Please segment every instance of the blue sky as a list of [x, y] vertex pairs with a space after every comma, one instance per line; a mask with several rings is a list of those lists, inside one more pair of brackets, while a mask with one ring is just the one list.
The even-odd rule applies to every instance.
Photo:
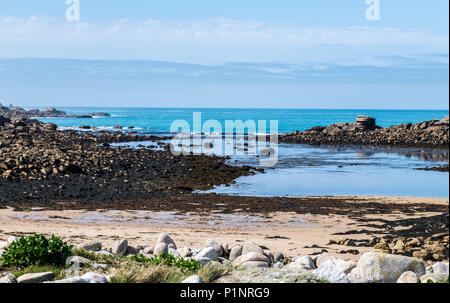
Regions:
[[[76, 102], [114, 102], [108, 105], [121, 105], [127, 92], [131, 91], [137, 97], [127, 101], [130, 106], [156, 106], [162, 104], [222, 107], [224, 103], [234, 107], [269, 107], [275, 103], [276, 107], [291, 107], [402, 108], [448, 108], [448, 18], [449, 4], [447, 0], [380, 0], [380, 21], [368, 21], [364, 15], [368, 6], [364, 0], [347, 0], [343, 1], [323, 0], [311, 1], [287, 0], [203, 1], [197, 0], [135, 1], [80, 0], [80, 21], [70, 22], [65, 19], [67, 6], [64, 0], [18, 0], [12, 1], [0, 0], [0, 80], [0, 102], [24, 105], [67, 105]], [[48, 71], [48, 61], [34, 60], [32, 73], [36, 78], [25, 78], [18, 73], [24, 69], [21, 61], [8, 61], [12, 58], [72, 58], [92, 61], [55, 61], [55, 69]], [[93, 101], [93, 88], [83, 81], [84, 71], [91, 77], [94, 70], [102, 89], [109, 88], [101, 99], [102, 91], [96, 91]], [[145, 69], [138, 64], [117, 64], [114, 60], [146, 60]], [[71, 90], [71, 82], [81, 83], [76, 90], [77, 98], [64, 95]], [[160, 87], [171, 87], [180, 94], [166, 93]], [[109, 73], [117, 73], [113, 80], [104, 73], [106, 64]], [[51, 73], [58, 73], [58, 81], [52, 81]], [[118, 83], [125, 83], [131, 87], [118, 87]], [[129, 84], [130, 73], [136, 84]], [[224, 95], [234, 99], [226, 103]], [[183, 66], [175, 63], [187, 63], [193, 66]], [[113, 60], [101, 63], [97, 60]]]

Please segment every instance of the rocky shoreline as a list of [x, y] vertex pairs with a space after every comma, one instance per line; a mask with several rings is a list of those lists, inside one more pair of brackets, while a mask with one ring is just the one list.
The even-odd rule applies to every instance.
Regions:
[[[173, 267], [190, 265], [191, 270], [178, 273], [178, 277], [171, 282], [192, 283], [357, 283], [438, 283], [444, 281], [448, 283], [449, 273], [449, 262], [439, 262], [429, 265], [417, 258], [374, 252], [368, 252], [362, 255], [358, 261], [344, 259], [326, 252], [316, 255], [285, 256], [282, 252], [271, 250], [254, 242], [221, 244], [211, 238], [206, 240], [202, 248], [188, 247], [178, 248], [174, 240], [166, 233], [161, 233], [154, 245], [143, 244], [134, 246], [126, 239], [120, 239], [109, 248], [104, 248], [101, 242], [92, 242], [80, 247], [65, 261], [66, 269], [59, 273], [60, 278], [56, 280], [54, 272], [36, 272], [24, 274], [16, 274], [4, 270], [0, 275], [0, 283], [124, 283], [168, 282], [160, 278], [153, 277], [156, 270], [174, 271]], [[20, 239], [16, 237], [11, 237], [0, 244], [6, 255], [8, 247]], [[162, 260], [171, 265], [164, 267], [154, 264]]]
[[129, 199], [142, 199], [177, 195], [203, 189], [210, 189], [215, 185], [231, 183], [237, 177], [254, 173], [251, 167], [236, 167], [225, 164], [226, 158], [200, 155], [180, 156], [173, 156], [166, 146], [165, 150], [113, 148], [109, 143], [151, 140], [156, 141], [162, 138], [154, 136], [138, 136], [134, 134], [113, 133], [105, 132], [98, 134], [80, 134], [74, 131], [56, 131], [57, 126], [51, 123], [45, 124], [38, 121], [19, 118], [11, 119], [0, 116], [0, 187], [2, 191], [0, 198], [0, 205], [4, 206], [19, 203], [31, 203], [35, 205], [44, 205], [53, 201], [75, 201], [79, 203], [114, 201]]
[[3, 106], [0, 102], [0, 117], [2, 116], [9, 119], [19, 119], [42, 118], [94, 118], [95, 116], [104, 117], [109, 117], [110, 114], [103, 112], [98, 112], [90, 113], [79, 115], [69, 115], [64, 111], [56, 109], [52, 107], [47, 108], [43, 110], [36, 109], [26, 110], [22, 108], [15, 106], [11, 105], [7, 107]]
[[318, 126], [302, 132], [296, 131], [286, 134], [279, 134], [279, 142], [318, 145], [368, 145], [373, 146], [382, 145], [406, 147], [442, 148], [449, 149], [449, 117], [447, 116], [440, 120], [425, 121], [415, 124], [408, 123], [384, 128], [377, 126], [374, 118], [367, 116], [359, 116], [355, 123], [343, 123], [333, 124], [326, 127]]

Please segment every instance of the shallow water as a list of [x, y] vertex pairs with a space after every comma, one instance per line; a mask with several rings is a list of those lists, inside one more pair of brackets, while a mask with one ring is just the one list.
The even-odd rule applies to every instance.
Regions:
[[[449, 172], [426, 171], [417, 169], [428, 167], [433, 167], [448, 164], [449, 154], [448, 150], [434, 149], [379, 147], [335, 147], [331, 146], [319, 147], [297, 144], [279, 144], [278, 149], [278, 162], [274, 167], [264, 168], [266, 172], [238, 178], [230, 185], [222, 185], [207, 191], [197, 191], [201, 193], [215, 193], [248, 196], [306, 196], [339, 195], [394, 196], [430, 197], [449, 197]], [[227, 162], [232, 165], [247, 165], [258, 167], [260, 158], [250, 155], [235, 156]], [[136, 147], [140, 144], [147, 145], [141, 142], [127, 142], [118, 146]]]
[[[280, 144], [279, 149], [279, 160], [277, 165], [253, 176], [246, 176], [236, 179], [234, 183], [228, 186], [222, 185], [206, 192], [250, 196], [305, 196], [330, 195], [402, 196], [431, 197], [449, 197], [449, 172], [424, 171], [416, 169], [441, 165], [448, 163], [448, 151], [440, 150], [407, 149], [391, 148], [367, 148], [355, 147], [351, 148], [315, 147], [304, 145], [297, 145]], [[238, 164], [255, 164], [255, 159], [240, 157]], [[236, 159], [230, 161], [235, 163]]]
[[[241, 177], [229, 186], [219, 186], [207, 192], [259, 196], [298, 196], [321, 195], [375, 195], [398, 196], [449, 197], [449, 172], [423, 171], [416, 168], [433, 167], [448, 163], [448, 150], [432, 150], [413, 148], [407, 149], [379, 147], [316, 147], [294, 144], [279, 144], [278, 149], [278, 162], [274, 168], [265, 168], [265, 173]], [[344, 110], [260, 109], [238, 109], [124, 108], [61, 108], [71, 114], [83, 114], [101, 111], [111, 113], [112, 117], [101, 117], [97, 119], [39, 119], [43, 121], [56, 123], [60, 128], [76, 128], [80, 125], [89, 125], [112, 130], [114, 125], [133, 126], [133, 131], [151, 134], [167, 134], [173, 121], [179, 119], [187, 120], [192, 126], [192, 112], [202, 112], [202, 121], [213, 119], [220, 121], [224, 125], [224, 120], [279, 120], [278, 129], [280, 133], [306, 129], [319, 125], [327, 125], [339, 122], [354, 122], [359, 113], [376, 117], [378, 125], [385, 127], [402, 123], [416, 123], [422, 121], [442, 118], [449, 111], [405, 110]], [[258, 166], [261, 158], [247, 155], [241, 156], [233, 155], [229, 163], [235, 165], [245, 165]], [[156, 150], [163, 149], [154, 142], [128, 142], [124, 144], [113, 144], [113, 146], [126, 146], [137, 149], [140, 145]]]

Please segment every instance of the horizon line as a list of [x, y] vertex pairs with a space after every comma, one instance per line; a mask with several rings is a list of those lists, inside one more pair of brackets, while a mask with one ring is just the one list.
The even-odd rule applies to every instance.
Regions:
[[[396, 110], [413, 111], [449, 111], [449, 108], [445, 109], [438, 109], [402, 108], [396, 108], [392, 109], [384, 108], [295, 108], [291, 107], [277, 108], [267, 108], [245, 107], [164, 107], [148, 106], [150, 107], [142, 106], [82, 106], [46, 105], [41, 106], [23, 106], [24, 109], [31, 108], [48, 108], [52, 107], [55, 108], [59, 107], [62, 108], [102, 108], [109, 109], [107, 108], [115, 109], [119, 108], [122, 109], [126, 108], [135, 109], [221, 109], [228, 110], [232, 109], [257, 110], [351, 110], [355, 111], [359, 110], [398, 111]], [[8, 105], [5, 106], [8, 107]]]

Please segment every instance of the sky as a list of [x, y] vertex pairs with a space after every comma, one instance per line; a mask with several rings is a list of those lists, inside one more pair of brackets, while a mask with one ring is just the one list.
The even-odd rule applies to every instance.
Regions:
[[379, 0], [379, 20], [368, 20], [365, 11], [374, 4], [361, 0], [334, 1], [330, 0], [303, 1], [297, 0], [249, 0], [205, 1], [197, 0], [135, 1], [79, 0], [80, 20], [67, 20], [66, 13], [75, 1], [55, 0], [0, 0], [0, 102], [27, 106], [88, 104], [116, 106], [150, 106], [236, 107], [355, 108], [415, 108], [448, 109], [448, 67], [449, 61], [448, 20], [449, 4], [447, 0]]

